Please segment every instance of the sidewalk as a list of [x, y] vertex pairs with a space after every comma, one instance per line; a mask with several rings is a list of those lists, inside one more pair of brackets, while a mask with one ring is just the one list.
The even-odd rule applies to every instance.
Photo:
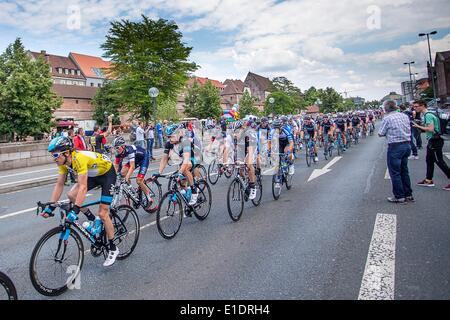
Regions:
[[[38, 186], [46, 185], [55, 183], [58, 175], [55, 164], [47, 164], [43, 165], [30, 167], [10, 170], [0, 171], [0, 194], [21, 190]], [[158, 166], [163, 153], [163, 148], [153, 150], [153, 155], [156, 160], [152, 161], [149, 169], [155, 166], [155, 162]]]

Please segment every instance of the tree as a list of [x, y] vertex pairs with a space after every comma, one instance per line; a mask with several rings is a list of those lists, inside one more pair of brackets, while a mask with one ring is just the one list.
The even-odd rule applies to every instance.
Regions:
[[341, 95], [335, 90], [332, 88], [328, 87], [324, 90], [319, 88], [318, 92], [319, 98], [322, 103], [320, 108], [322, 113], [328, 113], [333, 111], [337, 108], [343, 108], [344, 106], [343, 99]]
[[186, 114], [191, 117], [195, 117], [199, 119], [203, 119], [209, 117], [218, 118], [222, 112], [222, 109], [220, 105], [220, 93], [218, 89], [214, 87], [210, 81], [207, 81], [205, 85], [200, 86], [196, 83], [189, 89], [185, 100], [186, 104]]
[[[293, 114], [295, 110], [296, 106], [295, 106], [294, 101], [287, 93], [278, 91], [279, 92], [274, 92], [270, 94], [268, 98], [266, 99], [265, 104], [264, 113], [267, 115], [273, 113], [276, 115], [282, 115]], [[274, 102], [272, 106], [269, 101], [270, 98], [274, 98]]]
[[159, 91], [158, 101], [172, 101], [176, 99], [178, 93], [185, 85], [190, 73], [199, 68], [196, 64], [187, 60], [193, 48], [185, 46], [182, 42], [182, 34], [175, 22], [162, 19], [154, 20], [142, 15], [142, 22], [132, 22], [125, 19], [111, 23], [111, 27], [101, 48], [105, 50], [104, 57], [111, 59], [112, 65], [111, 70], [106, 70], [109, 76], [116, 79], [115, 92], [125, 108], [135, 114], [141, 114], [147, 122], [154, 111], [150, 106], [148, 91], [149, 87], [157, 87]]
[[258, 115], [261, 113], [260, 112], [257, 107], [253, 106], [256, 101], [256, 99], [249, 94], [248, 91], [245, 91], [242, 97], [239, 102], [239, 114], [241, 118], [243, 118], [247, 115]]
[[165, 100], [160, 102], [159, 102], [157, 106], [157, 118], [160, 119], [167, 120], [175, 122], [179, 120], [181, 118], [180, 117], [177, 111], [176, 104], [176, 100], [168, 99]]
[[272, 79], [271, 93], [272, 92], [278, 92], [276, 91], [284, 92], [290, 96], [293, 100], [296, 109], [303, 109], [308, 106], [307, 105], [303, 97], [301, 90], [297, 87], [289, 80], [285, 77], [276, 77]]
[[94, 112], [93, 117], [99, 125], [105, 125], [106, 121], [105, 112], [109, 114], [114, 114], [113, 124], [120, 124], [120, 119], [119, 115], [122, 107], [122, 103], [120, 101], [120, 97], [117, 93], [115, 89], [115, 82], [107, 82], [104, 86], [99, 89], [93, 99], [92, 103], [94, 107]]
[[60, 107], [63, 100], [52, 91], [52, 82], [49, 66], [42, 57], [32, 60], [25, 50], [20, 38], [17, 38], [14, 43], [10, 44], [4, 53], [0, 57], [0, 135], [9, 135], [9, 140], [12, 141], [15, 135], [20, 139], [27, 136], [40, 137], [45, 133], [50, 132], [52, 125], [52, 115], [55, 110]]

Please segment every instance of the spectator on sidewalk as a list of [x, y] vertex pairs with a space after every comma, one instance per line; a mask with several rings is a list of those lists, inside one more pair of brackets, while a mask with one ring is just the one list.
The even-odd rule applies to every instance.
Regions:
[[[414, 137], [417, 149], [419, 150], [423, 149], [422, 144], [422, 131], [416, 127], [414, 125], [412, 133]], [[412, 107], [413, 113], [413, 122], [414, 122], [419, 125], [422, 125], [421, 113], [416, 111], [414, 105], [414, 103]]]
[[156, 133], [158, 138], [157, 142], [158, 142], [157, 146], [158, 148], [162, 148], [163, 146], [163, 131], [162, 126], [160, 122], [157, 122], [156, 127]]
[[[450, 179], [450, 169], [447, 165], [443, 157], [443, 151], [444, 141], [440, 133], [440, 119], [433, 113], [428, 111], [426, 102], [419, 100], [414, 103], [416, 111], [421, 113], [423, 116], [423, 126], [415, 125], [417, 128], [426, 132], [426, 138], [428, 141], [426, 159], [427, 168], [426, 179], [418, 183], [419, 186], [434, 187], [435, 185], [433, 181], [435, 162], [448, 178], [446, 179]], [[445, 190], [450, 191], [450, 184], [443, 188]]]
[[152, 160], [156, 160], [153, 156], [154, 135], [154, 127], [152, 123], [150, 123], [147, 127], [145, 133], [146, 131], [147, 149], [148, 153], [149, 151], [150, 159]]
[[142, 128], [143, 124], [140, 120], [136, 129], [136, 140], [135, 145], [138, 146], [139, 146], [145, 149], [145, 130]]
[[[404, 103], [406, 104], [402, 104], [400, 107], [401, 112], [408, 116], [410, 123], [411, 133], [412, 133], [413, 113], [409, 107], [408, 103]], [[409, 158], [409, 160], [417, 160], [419, 159], [418, 154], [418, 150], [414, 142], [414, 138], [412, 134], [411, 135], [411, 139], [410, 144], [411, 146], [412, 154]]]
[[77, 150], [84, 151], [88, 150], [88, 145], [85, 138], [85, 134], [83, 128], [79, 128], [77, 131], [77, 133], [73, 139], [74, 148]]
[[111, 114], [108, 118], [109, 123], [108, 128], [106, 132], [104, 132], [100, 129], [99, 125], [95, 125], [94, 128], [94, 134], [92, 135], [90, 140], [93, 151], [99, 153], [105, 153], [105, 149], [104, 146], [107, 142], [106, 137], [110, 135], [112, 131], [112, 117]]
[[386, 114], [381, 124], [378, 135], [387, 138], [388, 147], [387, 156], [387, 164], [392, 184], [394, 197], [389, 197], [387, 200], [392, 203], [404, 204], [408, 201], [414, 202], [408, 168], [408, 158], [411, 154], [411, 147], [410, 143], [411, 137], [411, 128], [409, 118], [404, 114], [399, 112], [395, 101], [389, 100], [384, 103]]

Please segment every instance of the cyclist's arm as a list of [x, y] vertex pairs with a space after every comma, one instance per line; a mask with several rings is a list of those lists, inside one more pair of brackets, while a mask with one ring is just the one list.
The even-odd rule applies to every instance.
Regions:
[[159, 174], [163, 174], [162, 173], [167, 165], [168, 163], [169, 158], [169, 154], [163, 154], [163, 157], [161, 158], [159, 170]]
[[126, 178], [125, 176], [126, 181], [130, 182], [130, 179], [135, 169], [135, 161], [130, 161], [129, 164], [129, 169], [126, 175]]
[[79, 187], [77, 196], [76, 197], [75, 205], [76, 205], [79, 207], [81, 207], [85, 200], [87, 192], [87, 183], [88, 177], [87, 173], [85, 174], [79, 174], [78, 177], [78, 183]]
[[50, 202], [56, 202], [59, 200], [64, 189], [64, 184], [66, 180], [67, 174], [68, 173], [63, 173], [65, 174], [59, 174], [57, 180], [56, 184], [53, 191]]
[[102, 134], [105, 138], [111, 134], [112, 130], [112, 118], [108, 117], [110, 118], [108, 118], [109, 122], [108, 128], [106, 132]]

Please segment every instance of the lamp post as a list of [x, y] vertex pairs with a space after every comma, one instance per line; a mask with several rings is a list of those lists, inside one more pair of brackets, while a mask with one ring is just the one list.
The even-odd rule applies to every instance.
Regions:
[[151, 97], [153, 105], [154, 111], [154, 115], [156, 121], [157, 110], [156, 105], [156, 98], [159, 94], [159, 90], [157, 88], [153, 87], [151, 87], [148, 92], [150, 97]]
[[410, 101], [414, 100], [413, 99], [412, 92], [412, 79], [411, 68], [411, 64], [412, 64], [416, 63], [413, 61], [411, 62], [405, 62], [404, 65], [408, 65], [409, 67], [409, 76], [410, 80], [409, 85], [409, 89]]
[[433, 66], [431, 53], [430, 40], [430, 35], [434, 35], [437, 34], [437, 31], [433, 31], [429, 33], [421, 33], [420, 32], [419, 37], [427, 36], [429, 55], [429, 60], [431, 71], [432, 80], [433, 94], [435, 103], [437, 102], [436, 99], [436, 87], [435, 83]]
[[274, 105], [275, 99], [272, 97], [269, 98], [269, 102], [271, 106], [272, 119], [274, 116]]

